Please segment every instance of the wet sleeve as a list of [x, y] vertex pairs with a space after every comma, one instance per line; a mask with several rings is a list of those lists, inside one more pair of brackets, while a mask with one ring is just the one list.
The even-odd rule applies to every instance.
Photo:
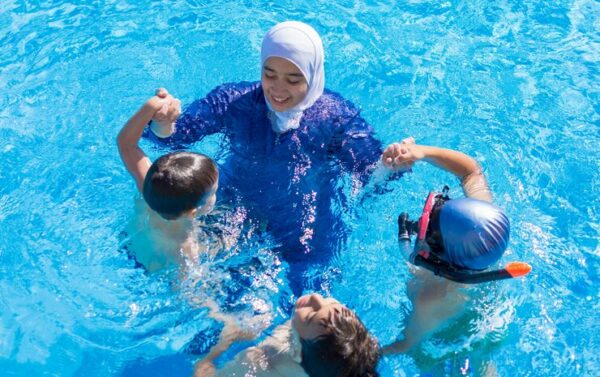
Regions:
[[370, 170], [380, 158], [382, 153], [382, 147], [381, 142], [374, 137], [374, 130], [358, 113], [343, 122], [344, 124], [337, 127], [337, 131], [334, 137], [334, 147], [337, 151], [337, 156], [345, 170], [359, 175], [366, 178]]
[[146, 129], [143, 136], [159, 145], [166, 146], [172, 149], [183, 149], [207, 136], [215, 133], [224, 132], [224, 115], [231, 104], [256, 86], [251, 83], [242, 82], [238, 83], [224, 84], [214, 89], [204, 98], [193, 102], [187, 107], [176, 123], [175, 132], [169, 137], [165, 138], [161, 138], [157, 136], [147, 128]]

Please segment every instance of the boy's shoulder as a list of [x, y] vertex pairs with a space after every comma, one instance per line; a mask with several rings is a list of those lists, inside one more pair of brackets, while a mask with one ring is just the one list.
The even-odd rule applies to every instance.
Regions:
[[193, 241], [193, 236], [191, 231], [175, 227], [168, 221], [161, 218], [158, 214], [151, 210], [141, 197], [137, 197], [135, 201], [134, 211], [127, 225], [128, 241], [128, 248], [138, 263], [142, 264], [149, 272], [152, 272], [182, 263], [184, 255], [193, 255], [199, 243]]

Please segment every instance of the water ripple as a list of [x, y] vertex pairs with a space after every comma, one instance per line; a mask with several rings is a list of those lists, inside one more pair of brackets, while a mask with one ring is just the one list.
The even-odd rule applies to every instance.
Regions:
[[[240, 227], [240, 244], [223, 257], [208, 261], [194, 273], [205, 284], [188, 289], [175, 283], [176, 271], [147, 276], [120, 249], [122, 232], [130, 215], [135, 189], [118, 158], [114, 137], [125, 120], [158, 86], [166, 86], [188, 103], [222, 82], [258, 79], [260, 44], [265, 31], [275, 22], [291, 19], [307, 20], [322, 34], [326, 52], [327, 86], [356, 103], [384, 143], [412, 135], [420, 142], [460, 149], [476, 158], [488, 176], [498, 203], [510, 215], [513, 232], [505, 260], [526, 260], [534, 266], [529, 278], [493, 285], [455, 325], [426, 342], [418, 353], [383, 360], [382, 375], [446, 374], [469, 359], [475, 375], [512, 375], [516, 369], [527, 375], [598, 375], [598, 323], [600, 175], [598, 65], [600, 55], [599, 8], [595, 0], [547, 2], [523, 1], [314, 1], [288, 5], [263, 1], [189, 0], [173, 2], [108, 2], [82, 4], [65, 1], [41, 2], [4, 1], [0, 5], [0, 212], [0, 334], [0, 357], [8, 361], [7, 374], [117, 375], [183, 353], [182, 359], [167, 359], [185, 371], [192, 367], [184, 352], [209, 347], [217, 331], [192, 296], [213, 295], [247, 324], [256, 315], [255, 329], [263, 329], [286, 316], [282, 308], [273, 317], [263, 316], [290, 299], [284, 276], [287, 267], [271, 251], [271, 240], [257, 239], [258, 229]], [[387, 184], [385, 192], [362, 199], [362, 191], [344, 184], [352, 209], [337, 209], [353, 230], [342, 253], [334, 258], [330, 271], [308, 271], [309, 276], [323, 276], [331, 293], [353, 308], [383, 344], [398, 338], [411, 306], [405, 292], [409, 272], [395, 242], [395, 219], [400, 210], [418, 214], [425, 192], [452, 182], [454, 197], [461, 194], [454, 179], [434, 168], [419, 164], [411, 175]], [[164, 151], [148, 147], [151, 158]]]

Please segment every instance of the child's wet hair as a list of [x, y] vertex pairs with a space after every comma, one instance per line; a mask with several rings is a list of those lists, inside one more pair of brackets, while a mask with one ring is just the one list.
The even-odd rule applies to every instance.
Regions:
[[149, 207], [166, 219], [172, 220], [177, 218], [186, 212], [197, 208], [210, 192], [218, 181], [218, 170], [216, 164], [208, 157], [202, 154], [189, 152], [175, 152], [160, 157], [152, 165], [146, 175], [143, 186], [143, 196]]
[[376, 367], [381, 354], [380, 348], [376, 339], [370, 335], [365, 326], [353, 312], [345, 307], [331, 313], [329, 317], [320, 323], [327, 329], [327, 333], [315, 339], [300, 339], [302, 359], [301, 366], [310, 377], [363, 377], [379, 376], [376, 371]]

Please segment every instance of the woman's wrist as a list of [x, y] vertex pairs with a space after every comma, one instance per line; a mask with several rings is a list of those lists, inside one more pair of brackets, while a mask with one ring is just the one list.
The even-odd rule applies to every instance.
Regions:
[[149, 122], [150, 129], [157, 137], [162, 138], [166, 138], [172, 135], [175, 131], [175, 123], [165, 123], [151, 120], [150, 124]]

